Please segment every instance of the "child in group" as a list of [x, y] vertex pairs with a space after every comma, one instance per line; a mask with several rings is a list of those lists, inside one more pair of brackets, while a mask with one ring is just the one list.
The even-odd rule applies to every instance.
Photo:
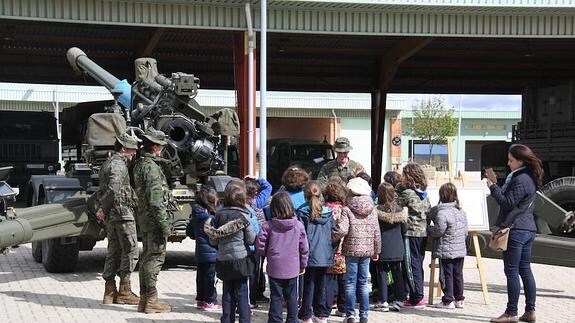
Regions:
[[[337, 241], [337, 247], [334, 256], [334, 265], [326, 270], [326, 296], [327, 308], [331, 309], [335, 303], [337, 306], [335, 316], [344, 317], [345, 313], [345, 257], [342, 252], [343, 238]], [[344, 181], [340, 177], [335, 177], [327, 183], [323, 193], [326, 205], [331, 211], [335, 224], [341, 220], [341, 215], [349, 193]]]
[[381, 239], [377, 216], [373, 211], [374, 205], [371, 196], [371, 188], [367, 182], [360, 178], [353, 178], [346, 185], [353, 195], [348, 201], [347, 206], [343, 209], [341, 221], [337, 223], [336, 228], [333, 232], [334, 241], [344, 238], [342, 250], [346, 258], [346, 281], [345, 290], [346, 316], [345, 323], [353, 323], [355, 319], [356, 289], [359, 299], [359, 313], [360, 323], [366, 323], [368, 319], [369, 304], [368, 275], [370, 259], [377, 261], [381, 250]]
[[283, 172], [282, 179], [282, 189], [290, 194], [291, 199], [293, 204], [294, 210], [296, 210], [305, 203], [305, 199], [303, 190], [305, 186], [310, 179], [309, 174], [303, 169], [299, 167], [290, 167]]
[[405, 267], [410, 288], [409, 299], [404, 303], [404, 307], [419, 309], [425, 308], [426, 304], [424, 297], [424, 275], [423, 264], [425, 253], [425, 248], [427, 239], [426, 229], [427, 223], [426, 218], [426, 214], [431, 208], [428, 196], [426, 191], [427, 185], [427, 180], [423, 171], [420, 165], [415, 163], [409, 163], [403, 167], [401, 183], [396, 186], [397, 200], [399, 206], [408, 208], [408, 229], [406, 233], [406, 248]]
[[192, 206], [192, 214], [190, 224], [193, 231], [193, 239], [195, 239], [195, 253], [197, 265], [196, 285], [197, 291], [196, 302], [197, 300], [197, 307], [207, 311], [220, 311], [222, 306], [216, 303], [217, 297], [215, 284], [216, 270], [216, 259], [217, 249], [209, 243], [209, 239], [204, 230], [204, 224], [208, 219], [213, 220], [218, 204], [218, 197], [215, 189], [207, 185], [203, 185], [196, 196], [196, 201]]
[[306, 232], [302, 223], [298, 221], [295, 215], [290, 195], [285, 192], [278, 192], [273, 196], [270, 206], [272, 216], [271, 220], [263, 224], [261, 232], [257, 239], [256, 245], [258, 253], [263, 257], [267, 257], [267, 273], [269, 277], [270, 293], [270, 306], [268, 314], [268, 323], [282, 323], [282, 304], [284, 297], [287, 305], [287, 323], [297, 323], [298, 301], [298, 276], [304, 272], [308, 259], [308, 244]]
[[447, 309], [464, 308], [463, 283], [463, 271], [464, 259], [467, 253], [466, 240], [468, 228], [466, 215], [459, 204], [456, 186], [451, 183], [444, 183], [439, 190], [439, 204], [433, 207], [428, 214], [428, 218], [432, 223], [427, 226], [427, 235], [433, 238], [432, 258], [439, 258], [439, 262], [441, 267], [440, 276], [440, 280], [443, 293], [442, 301], [433, 306], [437, 308]]
[[223, 314], [221, 318], [221, 323], [230, 323], [235, 321], [235, 313], [237, 308], [240, 323], [248, 323], [252, 320], [248, 293], [248, 277], [254, 272], [254, 264], [253, 257], [247, 247], [255, 242], [256, 235], [249, 220], [249, 213], [246, 207], [246, 190], [244, 181], [232, 180], [225, 186], [223, 201], [223, 207], [217, 211], [213, 220], [208, 220], [204, 226], [205, 232], [209, 238], [212, 245], [217, 245], [218, 249], [216, 257], [216, 276], [223, 281], [223, 287], [222, 304]]
[[385, 173], [383, 178], [384, 180], [384, 182], [386, 182], [390, 184], [395, 188], [397, 185], [397, 184], [401, 183], [401, 174], [395, 171], [389, 171]]
[[[266, 180], [262, 178], [258, 179], [252, 176], [245, 176], [244, 181], [246, 188], [248, 209], [254, 213], [258, 223], [257, 233], [266, 220], [263, 209], [268, 205], [272, 190], [272, 185]], [[263, 258], [254, 252], [255, 272], [249, 279], [249, 287], [250, 303], [252, 308], [258, 308], [257, 302], [265, 303], [270, 302], [268, 298], [264, 296], [266, 282], [263, 267]]]
[[[407, 212], [397, 204], [395, 196], [395, 189], [391, 184], [384, 182], [379, 185], [377, 194], [378, 198], [378, 204], [374, 210], [378, 217], [381, 234], [382, 251], [376, 265], [376, 269], [379, 286], [378, 287], [379, 295], [378, 299], [379, 303], [374, 306], [380, 310], [386, 312], [391, 309], [399, 312], [399, 310], [405, 300], [405, 293], [402, 269], [401, 265], [405, 256], [404, 240], [403, 236], [407, 230]], [[388, 303], [388, 295], [387, 278], [390, 272], [393, 278], [392, 288], [395, 299], [394, 303]]]
[[312, 314], [314, 322], [326, 323], [332, 309], [327, 308], [325, 293], [326, 269], [332, 266], [334, 262], [332, 247], [331, 233], [335, 225], [333, 219], [331, 210], [323, 205], [323, 198], [319, 182], [312, 180], [306, 184], [304, 189], [305, 203], [296, 212], [306, 229], [309, 245], [309, 256], [304, 276], [304, 280], [303, 284], [304, 288], [301, 307], [298, 316], [305, 323], [312, 323]]

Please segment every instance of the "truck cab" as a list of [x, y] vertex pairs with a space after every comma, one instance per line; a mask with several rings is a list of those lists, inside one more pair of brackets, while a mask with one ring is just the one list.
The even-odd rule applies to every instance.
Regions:
[[284, 139], [272, 139], [267, 141], [267, 179], [272, 185], [275, 192], [281, 185], [281, 180], [283, 173], [288, 167], [297, 166], [305, 169], [310, 175], [312, 179], [316, 178], [322, 166], [329, 161], [334, 159], [335, 155], [331, 143], [309, 140], [282, 138]]

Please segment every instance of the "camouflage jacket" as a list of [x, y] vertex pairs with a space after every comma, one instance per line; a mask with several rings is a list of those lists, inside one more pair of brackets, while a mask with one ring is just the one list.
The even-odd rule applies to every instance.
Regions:
[[166, 178], [161, 168], [155, 161], [156, 157], [147, 152], [143, 152], [137, 160], [135, 164], [133, 173], [135, 186], [138, 198], [137, 224], [141, 232], [151, 232], [155, 231], [167, 236], [170, 234], [171, 230], [169, 208], [169, 204], [171, 200], [171, 195]]
[[347, 183], [350, 179], [356, 177], [357, 174], [362, 168], [360, 164], [350, 159], [345, 167], [341, 167], [336, 160], [332, 160], [323, 165], [318, 175], [317, 179], [320, 184], [322, 188], [326, 186], [330, 179], [334, 177], [339, 177]]
[[397, 198], [397, 202], [399, 206], [408, 208], [408, 220], [407, 218], [408, 230], [405, 236], [412, 237], [427, 237], [427, 213], [431, 208], [430, 202], [426, 193], [422, 194], [418, 194], [414, 189], [406, 189], [399, 185], [396, 188]]
[[107, 159], [102, 166], [99, 172], [99, 187], [98, 196], [100, 206], [107, 216], [106, 220], [110, 222], [131, 220], [134, 221], [134, 207], [136, 207], [136, 196], [130, 184], [130, 179], [127, 164], [127, 160], [120, 152], [115, 152], [112, 156]]

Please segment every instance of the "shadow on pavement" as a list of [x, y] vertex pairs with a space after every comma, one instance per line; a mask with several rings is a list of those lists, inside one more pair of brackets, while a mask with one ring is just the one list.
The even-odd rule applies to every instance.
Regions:
[[100, 308], [104, 310], [111, 310], [125, 312], [136, 312], [136, 306], [116, 305], [103, 305], [100, 300], [90, 299], [92, 298], [75, 297], [58, 294], [50, 294], [34, 293], [22, 291], [14, 291], [10, 292], [0, 292], [1, 294], [20, 299], [24, 302], [28, 303], [32, 302], [43, 306], [52, 307], [77, 308], [90, 308], [88, 309]]
[[[401, 309], [401, 313], [405, 314], [412, 315], [422, 316], [421, 320], [425, 323], [426, 318], [438, 318], [455, 319], [459, 321], [479, 321], [484, 322], [490, 320], [491, 316], [474, 315], [470, 314], [465, 314], [465, 309], [461, 310], [438, 310], [429, 307], [425, 309]], [[414, 321], [418, 321], [418, 319], [414, 317]]]
[[[507, 294], [507, 289], [506, 285], [491, 284], [487, 284], [489, 293], [492, 293]], [[481, 284], [477, 283], [465, 283], [465, 287], [464, 288], [465, 290], [476, 291], [482, 291], [482, 287]], [[537, 287], [537, 295], [539, 296], [541, 292], [550, 293], [564, 293], [565, 291], [564, 290], [548, 289], [541, 288]], [[553, 297], [558, 296], [562, 296], [560, 295], [548, 295]]]

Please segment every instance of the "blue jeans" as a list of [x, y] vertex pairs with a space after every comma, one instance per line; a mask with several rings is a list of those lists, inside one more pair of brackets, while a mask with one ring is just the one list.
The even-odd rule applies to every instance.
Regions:
[[223, 312], [220, 321], [222, 323], [231, 323], [235, 321], [236, 309], [239, 316], [239, 323], [247, 323], [251, 322], [251, 316], [248, 291], [248, 281], [246, 277], [238, 280], [223, 280], [222, 308]]
[[346, 256], [346, 280], [345, 291], [346, 317], [355, 317], [356, 290], [357, 288], [357, 296], [359, 299], [359, 318], [368, 318], [369, 302], [368, 279], [370, 257], [352, 257]]
[[504, 270], [507, 280], [507, 288], [508, 300], [506, 313], [510, 315], [518, 315], [518, 303], [520, 292], [520, 283], [519, 278], [520, 276], [524, 286], [524, 292], [526, 300], [525, 310], [530, 311], [535, 310], [536, 292], [536, 285], [533, 274], [531, 270], [531, 261], [532, 247], [535, 236], [535, 232], [517, 229], [511, 229], [508, 240], [507, 250], [503, 252]]
[[329, 317], [331, 310], [332, 309], [327, 307], [326, 300], [326, 267], [307, 267], [304, 276], [302, 303], [298, 315], [300, 319], [305, 320], [310, 318], [314, 315], [321, 318]]
[[290, 279], [276, 279], [269, 276], [270, 294], [270, 307], [268, 315], [268, 323], [282, 323], [282, 301], [285, 300], [287, 304], [287, 314], [286, 323], [297, 323], [298, 321], [297, 317], [298, 305], [298, 276]]
[[208, 303], [215, 303], [217, 299], [217, 294], [215, 284], [216, 271], [215, 267], [215, 263], [197, 263], [197, 273], [196, 280], [197, 292], [196, 301], [202, 301]]

